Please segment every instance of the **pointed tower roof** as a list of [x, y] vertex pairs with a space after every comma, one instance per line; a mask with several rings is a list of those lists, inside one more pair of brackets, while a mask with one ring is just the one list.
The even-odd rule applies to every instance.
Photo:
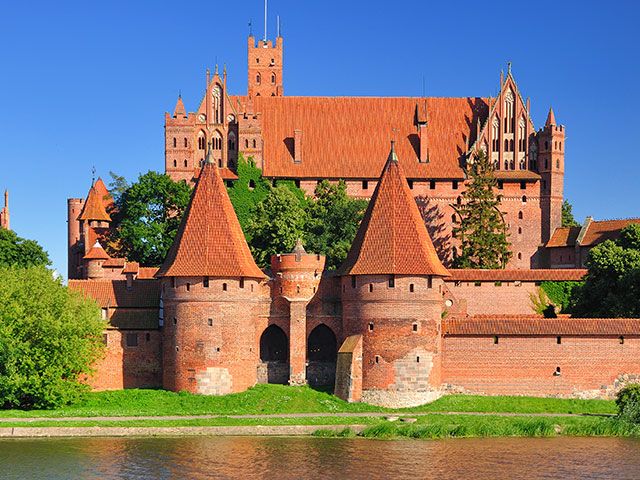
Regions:
[[156, 274], [157, 277], [168, 276], [201, 276], [266, 278], [265, 274], [258, 268], [252, 256], [216, 164], [212, 157], [211, 148], [209, 143], [209, 152], [173, 243], [162, 266]]
[[82, 259], [89, 260], [96, 260], [103, 259], [105, 260], [110, 259], [109, 255], [105, 251], [100, 244], [98, 240], [94, 245], [87, 253]]
[[550, 108], [547, 119], [545, 125], [545, 126], [556, 125], [556, 123], [554, 113], [552, 108]]
[[187, 117], [185, 116], [187, 116], [182, 98], [180, 93], [177, 101], [176, 106], [174, 110], [173, 117], [175, 118], [179, 116]]
[[449, 276], [448, 272], [439, 259], [401, 168], [392, 142], [391, 151], [346, 260], [336, 272], [340, 275], [357, 275], [392, 274]]
[[[105, 196], [104, 192], [109, 193], [103, 183], [99, 178], [98, 183], [94, 183], [91, 187], [82, 210], [77, 220], [93, 220], [110, 222], [111, 219], [105, 208], [104, 198]], [[104, 191], [101, 195], [100, 190], [104, 187]], [[102, 187], [97, 186], [102, 183]]]

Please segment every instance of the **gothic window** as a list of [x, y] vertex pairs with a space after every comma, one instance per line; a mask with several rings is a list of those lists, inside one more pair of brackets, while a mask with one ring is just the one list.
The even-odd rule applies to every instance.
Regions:
[[204, 132], [205, 131], [200, 131], [198, 135], [198, 149], [201, 150], [205, 150], [206, 148], [206, 136]]
[[184, 138], [184, 146], [186, 149], [188, 145], [187, 138]]
[[174, 168], [177, 167], [177, 161], [175, 160], [174, 159], [173, 164]]
[[525, 122], [524, 118], [521, 118], [519, 124], [518, 138], [519, 140], [519, 151], [526, 151], [525, 127]]
[[514, 141], [515, 140], [511, 139], [509, 145], [509, 151], [513, 152], [514, 150]]
[[255, 139], [253, 139], [253, 148], [255, 149], [257, 148], [257, 144]]
[[533, 171], [537, 170], [537, 145], [533, 142], [530, 146], [530, 167]]
[[515, 163], [513, 159], [510, 162], [510, 168], [511, 170], [515, 170]]
[[509, 166], [508, 161], [505, 160], [504, 163], [504, 169], [507, 170], [509, 169]]
[[518, 217], [519, 219], [523, 219], [523, 213], [521, 210], [518, 215]]
[[556, 168], [559, 169], [560, 167], [560, 163], [559, 159], [556, 159]]
[[271, 83], [274, 84], [276, 83], [276, 76], [277, 75], [273, 74], [271, 76]]
[[245, 149], [248, 149], [249, 147], [249, 140], [247, 139], [245, 139]]
[[174, 136], [173, 141], [173, 147], [175, 148], [177, 146], [176, 139]]
[[216, 131], [213, 136], [212, 141], [213, 139], [213, 149], [216, 150], [221, 150], [222, 148], [222, 139], [220, 133]]
[[221, 86], [217, 85], [212, 88], [211, 94], [212, 92], [212, 103], [213, 117], [214, 123], [221, 123], [222, 117], [222, 106], [221, 102], [222, 96], [222, 91]]
[[228, 137], [229, 151], [235, 151], [236, 149], [236, 141], [235, 134], [234, 132], [230, 132]]
[[505, 133], [513, 133], [514, 129], [514, 97], [512, 92], [509, 90], [505, 96], [505, 122], [504, 129]]
[[259, 84], [260, 84], [261, 79], [260, 74], [257, 74], [256, 77], [256, 83]]
[[522, 203], [526, 203], [527, 202], [527, 198], [526, 195], [522, 197]]
[[187, 168], [188, 164], [187, 165], [187, 160], [184, 160], [184, 167]]
[[509, 142], [506, 138], [504, 141], [504, 151], [509, 151]]
[[492, 128], [492, 149], [494, 152], [499, 151], [499, 140], [500, 126], [500, 122], [498, 118], [497, 117], [493, 119]]
[[520, 159], [519, 168], [520, 170], [524, 170], [526, 167], [525, 161], [523, 158], [521, 161]]

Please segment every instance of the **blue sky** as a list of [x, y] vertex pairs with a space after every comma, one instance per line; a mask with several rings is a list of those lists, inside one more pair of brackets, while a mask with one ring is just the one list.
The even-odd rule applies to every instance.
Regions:
[[[421, 96], [424, 76], [428, 96], [487, 96], [498, 92], [500, 71], [509, 60], [523, 97], [531, 97], [532, 116], [537, 128], [543, 124], [550, 106], [567, 130], [565, 192], [579, 221], [589, 214], [598, 219], [640, 217], [639, 158], [635, 123], [640, 104], [637, 24], [640, 8], [638, 2], [552, 1], [524, 2], [326, 1], [320, 2], [269, 0], [268, 38], [276, 37], [276, 14], [281, 17], [284, 46], [284, 87], [286, 95], [363, 96]], [[11, 227], [21, 236], [38, 240], [50, 254], [55, 267], [66, 276], [66, 198], [87, 196], [93, 166], [107, 183], [111, 170], [133, 181], [141, 171], [163, 170], [163, 112], [173, 110], [180, 89], [188, 111], [195, 111], [203, 93], [206, 69], [226, 61], [230, 94], [246, 93], [248, 21], [252, 20], [254, 36], [263, 37], [264, 0], [155, 2], [4, 2], [0, 10], [0, 89], [3, 107], [0, 117], [0, 189], [10, 188]]]

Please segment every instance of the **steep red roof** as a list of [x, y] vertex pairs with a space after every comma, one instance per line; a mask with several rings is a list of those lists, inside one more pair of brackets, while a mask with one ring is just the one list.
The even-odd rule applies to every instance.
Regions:
[[575, 246], [576, 240], [581, 230], [581, 226], [576, 226], [572, 227], [561, 227], [556, 229], [551, 238], [546, 245], [547, 248], [552, 247], [560, 247]]
[[545, 125], [548, 126], [552, 125], [556, 125], [555, 117], [552, 108], [550, 108], [547, 119]]
[[450, 278], [446, 281], [529, 281], [580, 281], [587, 273], [588, 269], [557, 269], [505, 270], [497, 269], [493, 270], [477, 269], [449, 269]]
[[448, 317], [442, 320], [442, 335], [544, 335], [611, 336], [640, 335], [640, 319], [614, 318], [604, 318], [590, 319], [563, 317], [553, 318], [547, 318], [537, 315], [489, 315], [460, 318]]
[[88, 260], [93, 259], [102, 259], [107, 260], [110, 258], [109, 256], [98, 242], [96, 242], [87, 253], [82, 259]]
[[95, 183], [95, 188], [99, 196], [102, 201], [105, 208], [108, 212], [110, 207], [114, 204], [113, 199], [110, 194], [106, 186], [100, 176]]
[[606, 240], [614, 240], [618, 238], [621, 230], [631, 223], [640, 223], [640, 219], [637, 218], [633, 219], [615, 220], [599, 221], [595, 221], [590, 224], [581, 244], [581, 246], [592, 246], [603, 242]]
[[202, 169], [187, 209], [184, 214], [178, 231], [163, 265], [156, 274], [157, 277], [168, 276], [205, 276], [266, 278], [264, 274], [257, 266], [251, 254], [218, 169], [212, 159], [210, 150], [205, 164]]
[[132, 308], [159, 308], [161, 285], [160, 281], [153, 279], [147, 279], [145, 280], [134, 280], [131, 289], [126, 288], [126, 280], [69, 280], [68, 287], [73, 290], [83, 293], [84, 295], [97, 301], [98, 305], [103, 308], [109, 307]]
[[392, 142], [392, 149], [379, 181], [374, 192], [346, 260], [336, 272], [340, 275], [393, 274], [449, 276], [449, 274], [438, 257], [398, 160]]
[[110, 217], [106, 211], [104, 201], [104, 194], [99, 193], [98, 189], [94, 183], [90, 189], [83, 208], [78, 218], [80, 220], [112, 221]]
[[[397, 140], [396, 149], [405, 174], [410, 178], [464, 178], [459, 160], [466, 151], [468, 138], [475, 130], [478, 119], [483, 123], [488, 115], [488, 100], [481, 98], [422, 98], [400, 97], [390, 98], [362, 97], [276, 97], [261, 96], [253, 98], [255, 111], [262, 114], [264, 148], [263, 153], [264, 164], [263, 174], [267, 177], [310, 178], [378, 178], [388, 151], [388, 140], [391, 135]], [[416, 121], [423, 121], [426, 114], [429, 155], [429, 163], [418, 162], [420, 141]], [[301, 143], [304, 155], [301, 163], [293, 163], [294, 130], [301, 130]], [[234, 97], [231, 101], [246, 104], [246, 97]]]
[[177, 116], [185, 117], [187, 116], [184, 105], [181, 95], [179, 95], [173, 115], [174, 118], [179, 117]]

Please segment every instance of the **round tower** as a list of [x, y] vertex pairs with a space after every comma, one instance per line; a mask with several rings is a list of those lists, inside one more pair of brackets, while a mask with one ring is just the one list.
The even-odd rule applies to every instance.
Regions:
[[104, 277], [103, 265], [106, 260], [110, 259], [109, 255], [104, 251], [98, 240], [83, 258], [86, 266], [86, 277], [89, 279], [99, 279]]
[[[361, 356], [353, 352], [349, 373], [339, 372], [342, 364], [339, 356], [336, 386], [345, 375], [355, 378], [361, 370], [361, 392], [349, 392], [349, 398], [360, 398], [363, 402], [392, 407], [399, 407], [423, 404], [440, 396], [441, 370], [441, 319], [443, 308], [443, 277], [449, 275], [437, 255], [407, 182], [401, 170], [392, 142], [392, 149], [346, 260], [336, 273], [341, 276], [343, 330], [349, 344], [349, 337], [362, 337]], [[361, 361], [361, 365], [353, 365], [353, 361]], [[361, 343], [351, 340], [352, 345]]]
[[316, 293], [322, 274], [325, 262], [325, 256], [321, 255], [307, 254], [302, 245], [301, 239], [298, 239], [295, 247], [291, 253], [271, 256], [271, 267], [275, 278], [274, 287], [277, 295], [285, 299], [289, 304], [289, 370], [288, 383], [292, 385], [301, 385], [306, 383], [307, 343], [307, 324], [306, 311], [308, 303]]

